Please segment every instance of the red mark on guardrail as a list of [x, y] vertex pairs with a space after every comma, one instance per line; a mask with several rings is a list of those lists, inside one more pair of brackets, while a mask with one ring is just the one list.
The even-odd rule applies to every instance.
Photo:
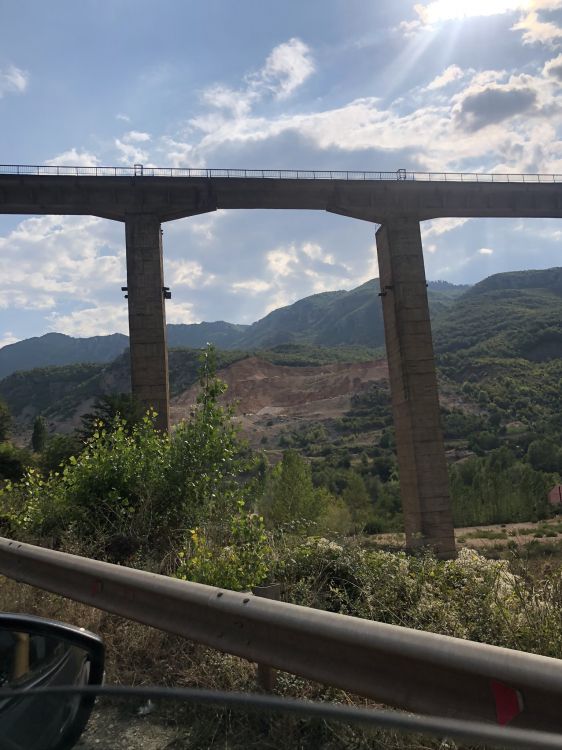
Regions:
[[492, 690], [495, 699], [497, 720], [500, 725], [506, 725], [522, 712], [523, 708], [523, 701], [521, 693], [515, 689], [498, 681], [492, 680], [491, 685]]

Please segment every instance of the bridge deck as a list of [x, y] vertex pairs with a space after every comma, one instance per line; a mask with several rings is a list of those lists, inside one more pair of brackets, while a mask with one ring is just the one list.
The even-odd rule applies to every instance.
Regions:
[[148, 168], [88, 167], [44, 167], [0, 166], [0, 214], [73, 214], [94, 215], [121, 221], [130, 213], [150, 213], [165, 221], [219, 209], [290, 209], [321, 210], [378, 223], [402, 216], [420, 220], [442, 217], [513, 217], [562, 218], [562, 175], [486, 175], [362, 172], [321, 172], [265, 170], [183, 170]]

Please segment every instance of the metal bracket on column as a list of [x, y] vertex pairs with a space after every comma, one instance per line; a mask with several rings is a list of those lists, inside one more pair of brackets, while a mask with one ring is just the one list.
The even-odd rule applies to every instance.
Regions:
[[391, 285], [387, 285], [384, 287], [385, 291], [377, 293], [379, 297], [383, 297], [387, 295], [387, 290], [393, 290], [393, 286]]
[[164, 299], [171, 299], [171, 292], [169, 287], [165, 286], [161, 288], [163, 289], [162, 290]]
[[[128, 287], [126, 286], [124, 286], [120, 288], [123, 292], [128, 292]], [[128, 294], [126, 293], [124, 296], [125, 299], [128, 299]]]

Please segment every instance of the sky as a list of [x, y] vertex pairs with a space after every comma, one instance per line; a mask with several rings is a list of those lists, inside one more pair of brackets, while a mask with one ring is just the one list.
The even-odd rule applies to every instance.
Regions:
[[[177, 167], [452, 171], [562, 173], [562, 0], [204, 0], [0, 0], [0, 164], [123, 165], [139, 164]], [[167, 305], [168, 323], [222, 320], [249, 324], [276, 308], [318, 292], [353, 288], [377, 275], [375, 225], [322, 212], [302, 211], [219, 211], [164, 224], [165, 281], [174, 295]], [[124, 225], [88, 216], [0, 216], [0, 346], [53, 331], [81, 337], [127, 331], [127, 307], [120, 287], [126, 284]], [[444, 219], [421, 223], [427, 279], [471, 284], [493, 273], [559, 265], [562, 226], [556, 220]]]

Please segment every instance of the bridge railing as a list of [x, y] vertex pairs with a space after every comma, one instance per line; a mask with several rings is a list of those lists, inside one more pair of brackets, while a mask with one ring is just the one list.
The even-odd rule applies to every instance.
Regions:
[[494, 183], [562, 183], [562, 174], [538, 174], [493, 173], [417, 172], [400, 169], [396, 171], [308, 170], [236, 169], [155, 167], [138, 164], [130, 167], [100, 166], [32, 165], [0, 165], [0, 175], [4, 174], [28, 176], [117, 177], [152, 177], [215, 178], [241, 178], [315, 180], [377, 181], [460, 182]]

